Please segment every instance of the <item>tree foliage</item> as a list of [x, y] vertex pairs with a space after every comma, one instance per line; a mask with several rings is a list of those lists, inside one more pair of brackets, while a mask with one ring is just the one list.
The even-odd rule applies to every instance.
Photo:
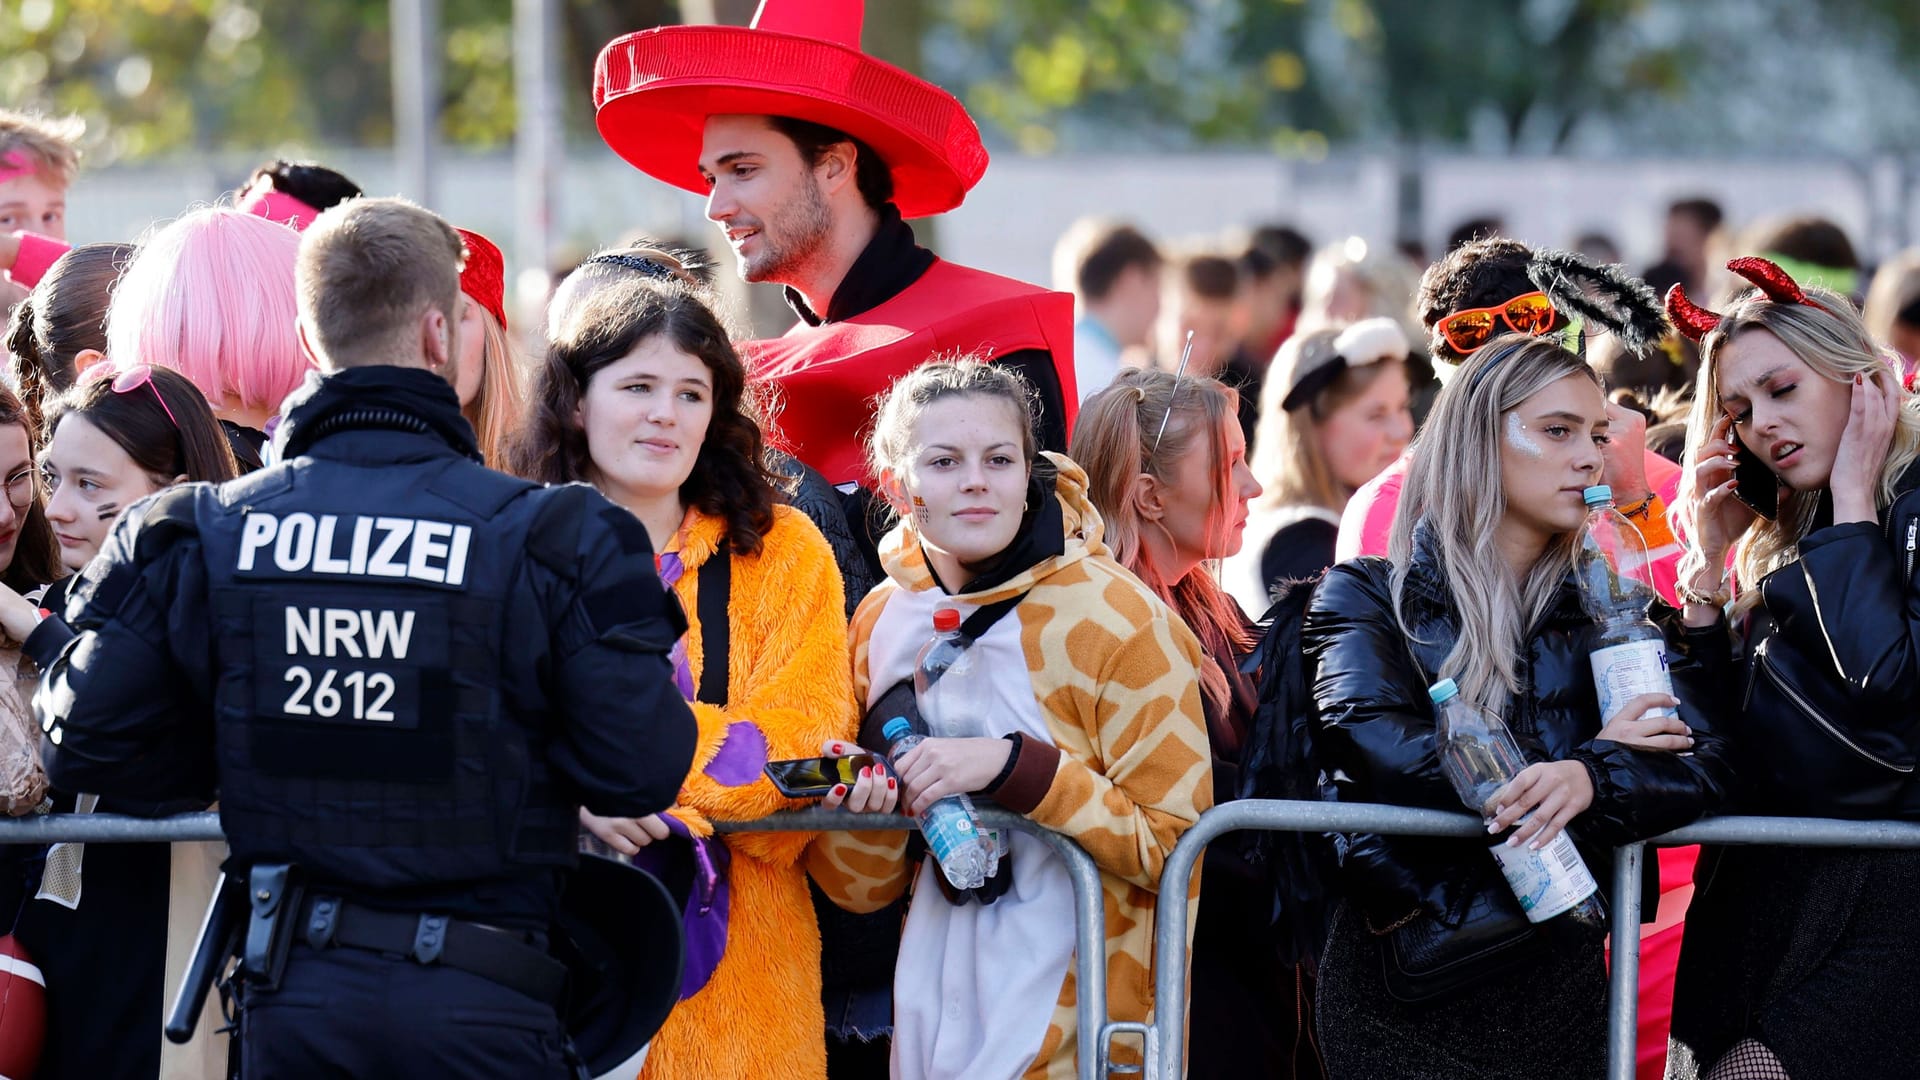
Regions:
[[[1896, 103], [1920, 94], [1920, 75], [1900, 59], [1920, 46], [1920, 7], [1911, 0], [1834, 0], [1815, 6], [1784, 0], [1018, 0], [868, 0], [867, 48], [956, 90], [994, 138], [1031, 150], [1216, 146], [1264, 148], [1313, 159], [1335, 145], [1446, 145], [1498, 151], [1562, 149], [1599, 130], [1671, 149], [1714, 138], [1862, 149], [1910, 145], [1915, 132]], [[384, 145], [393, 138], [389, 0], [7, 0], [0, 4], [0, 100], [88, 118], [93, 161], [240, 148], [253, 152], [305, 145]], [[442, 136], [454, 146], [500, 147], [514, 132], [512, 0], [441, 0]], [[755, 0], [561, 0], [565, 118], [576, 137], [591, 138], [589, 82], [597, 49], [618, 34], [691, 16], [745, 21]], [[1850, 97], [1826, 88], [1845, 77], [1868, 88]], [[1861, 98], [1887, 107], [1851, 110]]]

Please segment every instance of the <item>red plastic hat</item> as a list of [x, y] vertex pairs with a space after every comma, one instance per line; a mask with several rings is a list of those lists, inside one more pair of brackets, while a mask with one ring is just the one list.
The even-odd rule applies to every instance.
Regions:
[[483, 235], [464, 229], [456, 229], [466, 244], [468, 256], [460, 278], [461, 289], [496, 318], [503, 328], [508, 325], [504, 305], [504, 261], [500, 249]]
[[897, 206], [905, 218], [923, 217], [955, 209], [984, 173], [989, 159], [976, 126], [958, 100], [941, 88], [860, 51], [864, 0], [763, 0], [751, 27], [697, 25], [660, 27], [616, 38], [602, 50], [595, 65], [594, 94], [599, 132], [614, 151], [644, 173], [703, 196], [708, 189], [697, 168], [706, 118], [720, 114], [780, 115], [819, 123], [850, 134], [872, 147], [891, 169]]

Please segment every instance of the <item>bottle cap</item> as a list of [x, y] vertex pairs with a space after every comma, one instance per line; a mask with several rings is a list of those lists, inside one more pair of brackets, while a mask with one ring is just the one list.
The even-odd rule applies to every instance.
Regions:
[[1443, 704], [1458, 696], [1459, 691], [1454, 680], [1450, 679], [1443, 679], [1429, 687], [1429, 694], [1431, 702], [1436, 705]]
[[933, 615], [933, 626], [936, 633], [949, 633], [958, 629], [962, 621], [960, 612], [953, 608], [942, 608], [936, 610]]
[[894, 717], [885, 723], [882, 730], [883, 736], [888, 742], [892, 742], [911, 733], [911, 724], [905, 717]]
[[1592, 508], [1611, 503], [1613, 498], [1610, 486], [1606, 485], [1595, 485], [1583, 489], [1583, 499], [1587, 507]]

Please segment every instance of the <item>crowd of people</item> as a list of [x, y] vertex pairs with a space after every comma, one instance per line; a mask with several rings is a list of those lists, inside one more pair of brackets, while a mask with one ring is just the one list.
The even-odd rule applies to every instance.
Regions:
[[[305, 868], [287, 904], [301, 928], [264, 969], [243, 957], [234, 1066], [242, 1076], [636, 1074], [642, 1077], [1070, 1077], [1095, 1038], [1078, 1027], [1074, 890], [1066, 862], [1035, 835], [1008, 834], [985, 885], [954, 887], [913, 831], [716, 831], [804, 805], [897, 816], [964, 794], [1072, 839], [1099, 867], [1110, 1017], [1153, 1019], [1160, 871], [1181, 835], [1212, 805], [1273, 796], [1460, 810], [1436, 745], [1435, 683], [1504, 718], [1527, 761], [1486, 809], [1490, 830], [1537, 851], [1565, 834], [1603, 882], [1613, 849], [1721, 812], [1883, 819], [1918, 816], [1920, 255], [1894, 257], [1870, 275], [1841, 229], [1814, 217], [1730, 229], [1709, 199], [1673, 203], [1662, 262], [1632, 275], [1595, 235], [1549, 250], [1472, 221], [1436, 257], [1272, 225], [1223, 243], [1163, 245], [1134, 224], [1088, 218], [1061, 237], [1057, 292], [939, 259], [905, 222], [956, 207], [987, 167], [976, 129], [952, 96], [860, 52], [859, 22], [769, 0], [753, 27], [666, 27], [618, 38], [599, 57], [594, 102], [608, 147], [655, 179], [701, 193], [744, 280], [782, 285], [797, 322], [777, 340], [741, 335], [704, 254], [652, 241], [601, 249], [558, 280], [539, 327], [510, 323], [498, 246], [316, 163], [269, 162], [230, 195], [126, 242], [66, 244], [65, 197], [79, 163], [71, 124], [0, 112], [0, 258], [11, 308], [0, 402], [0, 665], [0, 780], [6, 812], [168, 814], [218, 804], [230, 845], [13, 845], [0, 852], [0, 908], [47, 992], [42, 1077], [225, 1076], [230, 1050], [213, 1002], [193, 1043], [164, 1045], [158, 1029], [220, 870], [249, 877], [256, 918], [280, 903], [275, 865]], [[1606, 1054], [1605, 940], [1590, 923], [1530, 920], [1483, 841], [1346, 833], [1279, 843], [1251, 832], [1215, 841], [1191, 889], [1187, 1077], [1597, 1078]], [[1920, 1068], [1920, 851], [1731, 847], [1663, 851], [1644, 900], [1640, 1076], [1719, 1080], [1906, 1078]], [[539, 962], [567, 866], [584, 849], [644, 867], [671, 888], [686, 959], [642, 1057], [603, 1062], [571, 1044]], [[1648, 544], [1644, 576], [1674, 689], [1604, 715], [1589, 667], [1592, 620], [1572, 582], [1591, 487], [1603, 484]], [[915, 721], [919, 652], [951, 609], [976, 682], [971, 734], [933, 737], [890, 759], [889, 720]], [[872, 756], [815, 802], [781, 794], [767, 763]]]

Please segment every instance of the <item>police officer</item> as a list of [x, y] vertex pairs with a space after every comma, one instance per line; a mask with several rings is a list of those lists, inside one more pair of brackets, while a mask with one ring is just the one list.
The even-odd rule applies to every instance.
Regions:
[[56, 785], [132, 799], [218, 798], [234, 871], [247, 872], [242, 1034], [243, 1076], [474, 1077], [566, 1075], [556, 1004], [565, 977], [545, 938], [577, 847], [577, 810], [639, 818], [669, 808], [690, 765], [697, 730], [666, 659], [686, 622], [657, 579], [645, 528], [583, 484], [544, 489], [484, 468], [455, 394], [461, 239], [442, 219], [400, 199], [359, 199], [326, 212], [303, 236], [298, 262], [299, 334], [321, 372], [287, 400], [277, 439], [281, 463], [228, 484], [185, 486], [133, 506], [72, 591], [66, 619], [78, 633], [46, 674], [38, 704], [53, 741], [48, 767]]

